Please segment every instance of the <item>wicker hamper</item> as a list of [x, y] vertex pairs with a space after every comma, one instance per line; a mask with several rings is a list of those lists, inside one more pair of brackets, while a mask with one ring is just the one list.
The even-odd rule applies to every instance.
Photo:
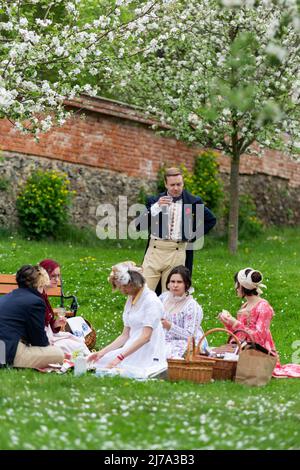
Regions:
[[188, 341], [188, 345], [186, 354], [184, 359], [168, 359], [168, 380], [173, 381], [185, 380], [190, 381], [197, 383], [206, 383], [211, 381], [213, 373], [213, 369], [214, 361], [203, 358], [195, 360], [196, 349], [195, 346], [194, 338], [190, 337]]
[[[201, 360], [205, 359], [213, 362], [213, 373], [212, 378], [215, 380], [234, 380], [236, 375], [237, 361], [227, 360], [220, 358], [213, 357], [209, 357], [200, 353], [201, 349], [201, 345], [205, 337], [215, 332], [226, 332], [229, 336], [234, 338], [237, 344], [239, 353], [241, 348], [241, 344], [238, 338], [234, 334], [227, 330], [223, 328], [216, 328], [209, 330], [204, 334], [200, 340], [196, 349], [196, 354], [195, 358]], [[217, 348], [212, 348], [213, 351], [220, 352], [232, 352], [232, 345], [228, 344]]]
[[[85, 338], [85, 343], [87, 347], [91, 350], [95, 347], [96, 341], [96, 332], [92, 325], [91, 324], [87, 319], [83, 317], [83, 318], [88, 325], [91, 329], [92, 330]], [[66, 316], [67, 318], [71, 318], [74, 316], [73, 312], [66, 312]], [[66, 324], [65, 331], [71, 332], [70, 327], [67, 325]]]
[[84, 319], [87, 324], [88, 324], [92, 331], [87, 335], [86, 334], [85, 340], [86, 346], [91, 350], [95, 347], [96, 341], [96, 332], [95, 330], [89, 321], [85, 318]]

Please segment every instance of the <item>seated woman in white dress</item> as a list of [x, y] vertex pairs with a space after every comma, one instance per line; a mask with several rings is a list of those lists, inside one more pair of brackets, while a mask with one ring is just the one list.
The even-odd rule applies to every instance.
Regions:
[[[203, 316], [202, 308], [192, 296], [191, 279], [190, 272], [185, 266], [181, 265], [172, 269], [167, 278], [166, 285], [168, 290], [159, 297], [163, 305], [164, 311], [164, 317], [161, 322], [166, 332], [166, 336], [167, 358], [182, 358], [187, 348], [187, 343], [190, 336], [194, 337], [197, 344], [203, 333], [201, 326]], [[207, 346], [206, 338], [201, 345], [203, 347]]]
[[117, 289], [123, 294], [129, 296], [123, 312], [123, 319], [124, 327], [122, 333], [111, 343], [99, 351], [90, 355], [87, 361], [92, 361], [96, 363], [97, 368], [116, 368], [139, 371], [143, 376], [145, 371], [149, 371], [153, 372], [167, 367], [165, 348], [164, 334], [161, 322], [163, 311], [162, 305], [155, 293], [146, 286], [144, 278], [141, 273], [141, 268], [136, 267], [134, 263], [129, 261], [113, 266], [109, 277], [109, 281], [115, 289]]

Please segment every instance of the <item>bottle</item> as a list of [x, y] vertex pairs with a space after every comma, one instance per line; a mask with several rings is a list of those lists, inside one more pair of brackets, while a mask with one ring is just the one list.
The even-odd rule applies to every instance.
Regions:
[[87, 365], [86, 358], [81, 354], [75, 359], [74, 368], [74, 375], [76, 376], [80, 376], [86, 373], [87, 369]]

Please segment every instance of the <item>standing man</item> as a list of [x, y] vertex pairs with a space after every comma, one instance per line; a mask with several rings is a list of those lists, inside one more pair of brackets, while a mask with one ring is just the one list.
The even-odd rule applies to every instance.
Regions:
[[216, 223], [216, 219], [214, 215], [203, 203], [200, 197], [191, 194], [184, 190], [184, 183], [181, 171], [177, 168], [170, 168], [166, 170], [164, 179], [166, 191], [160, 195], [148, 197], [146, 203], [147, 210], [137, 219], [137, 230], [144, 230], [147, 226], [149, 235], [147, 247], [143, 263], [143, 274], [150, 289], [156, 290], [160, 281], [162, 291], [166, 291], [166, 280], [171, 269], [179, 265], [185, 265], [192, 273], [193, 259], [193, 247], [192, 243], [211, 230]]

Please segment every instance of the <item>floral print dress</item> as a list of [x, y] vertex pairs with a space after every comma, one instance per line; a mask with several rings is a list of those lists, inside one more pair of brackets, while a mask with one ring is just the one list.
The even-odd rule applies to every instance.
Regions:
[[[260, 299], [257, 304], [250, 309], [247, 308], [247, 303], [244, 304], [237, 314], [238, 324], [233, 327], [228, 324], [225, 324], [226, 328], [233, 332], [242, 329], [248, 333], [255, 343], [259, 344], [268, 350], [276, 352], [275, 345], [271, 334], [270, 327], [271, 321], [274, 314], [273, 309], [267, 301], [263, 299]], [[300, 378], [300, 364], [289, 364], [281, 365], [279, 361], [279, 357], [277, 352], [278, 361], [273, 372], [273, 377], [282, 378]], [[244, 340], [246, 335], [240, 332], [236, 334], [240, 340]]]
[[[169, 330], [165, 330], [165, 337], [167, 353], [167, 358], [182, 358], [187, 348], [188, 337], [192, 336], [195, 338], [196, 344], [203, 335], [203, 331], [201, 325], [203, 314], [202, 308], [190, 294], [188, 296], [176, 297], [169, 292], [165, 292], [159, 297], [163, 304], [164, 310], [164, 319], [165, 319], [171, 322], [171, 327]], [[203, 345], [207, 345], [207, 342], [205, 338]]]

